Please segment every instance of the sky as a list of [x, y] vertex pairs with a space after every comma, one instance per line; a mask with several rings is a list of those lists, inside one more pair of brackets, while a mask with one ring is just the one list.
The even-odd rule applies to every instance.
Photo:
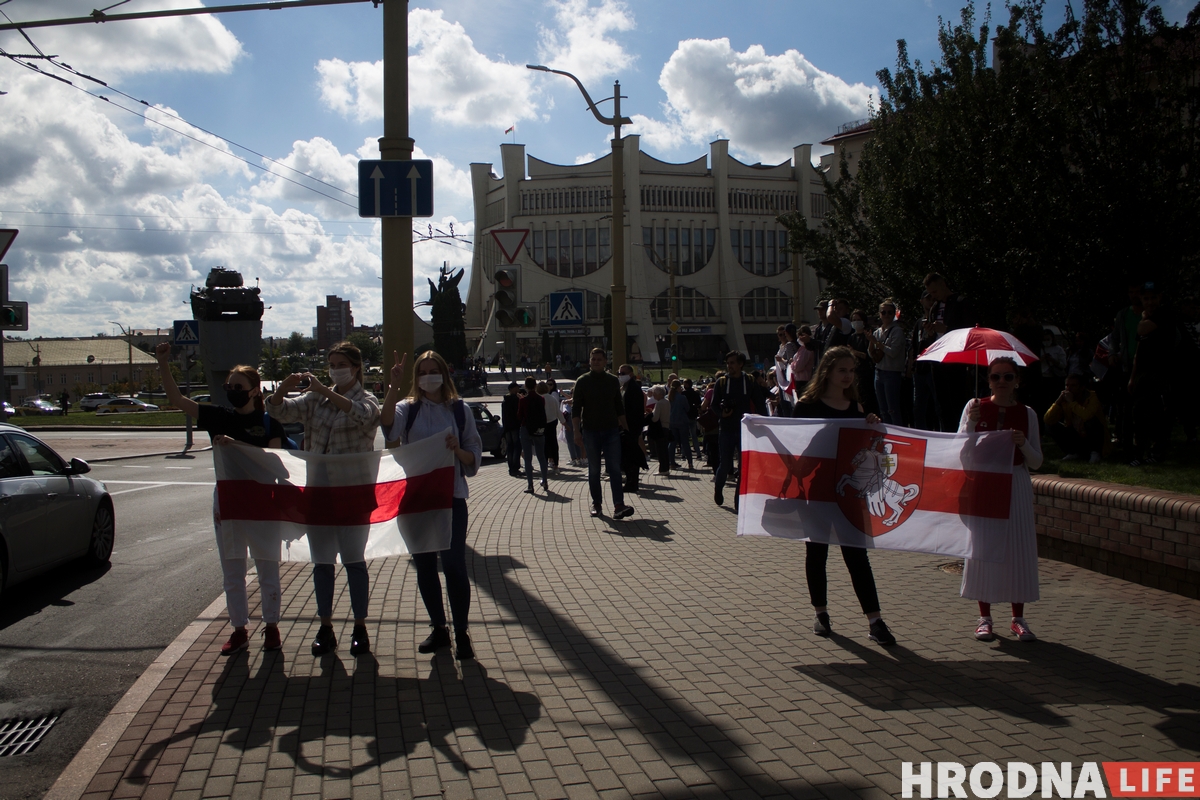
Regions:
[[[4, 260], [10, 267], [10, 299], [30, 302], [30, 336], [77, 336], [118, 332], [115, 321], [132, 328], [170, 327], [172, 320], [190, 318], [188, 292], [219, 264], [260, 282], [265, 303], [264, 336], [310, 333], [326, 294], [349, 299], [357, 324], [381, 322], [379, 224], [357, 216], [357, 161], [378, 158], [377, 140], [382, 134], [382, 9], [368, 3], [33, 29], [0, 33], [0, 49], [9, 54], [49, 55], [104, 85], [39, 60], [27, 60], [69, 84], [0, 57], [0, 226], [21, 231]], [[844, 0], [834, 3], [799, 0], [659, 0], [644, 4], [614, 0], [411, 0], [409, 4], [410, 131], [419, 156], [435, 160], [435, 217], [415, 224], [457, 237], [415, 243], [414, 300], [421, 301], [442, 263], [469, 270], [474, 229], [469, 178], [471, 162], [500, 163], [499, 143], [517, 141], [539, 159], [570, 165], [607, 153], [611, 130], [597, 123], [569, 79], [524, 69], [530, 62], [576, 73], [596, 99], [611, 96], [613, 80], [621, 81], [622, 107], [646, 152], [665, 161], [689, 161], [707, 154], [709, 141], [727, 137], [733, 155], [752, 164], [786, 162], [795, 144], [818, 144], [845, 122], [865, 118], [879, 93], [877, 71], [894, 65], [898, 38], [924, 63], [935, 60], [939, 18], [958, 21], [963, 0]], [[14, 22], [88, 15], [97, 0], [0, 0], [0, 11]], [[196, 7], [196, 0], [129, 0], [109, 13]], [[1182, 0], [1164, 0], [1167, 19], [1182, 21], [1189, 7]]]

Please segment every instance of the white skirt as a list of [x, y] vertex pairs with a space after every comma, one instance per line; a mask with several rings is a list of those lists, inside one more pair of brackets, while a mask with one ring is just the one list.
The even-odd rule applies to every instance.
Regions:
[[962, 597], [989, 603], [1025, 603], [1039, 600], [1038, 559], [1033, 496], [1031, 479], [1025, 464], [1013, 466], [1010, 507], [1009, 534], [1006, 544], [1006, 559], [1002, 562], [987, 562], [971, 559], [965, 560], [961, 593]]

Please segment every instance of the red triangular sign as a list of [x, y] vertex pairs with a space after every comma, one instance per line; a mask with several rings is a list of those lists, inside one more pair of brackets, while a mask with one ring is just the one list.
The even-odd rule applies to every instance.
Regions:
[[490, 232], [509, 264], [514, 263], [529, 233], [529, 229], [498, 229]]
[[0, 229], [0, 258], [2, 260], [12, 242], [15, 238], [19, 231], [16, 229]]

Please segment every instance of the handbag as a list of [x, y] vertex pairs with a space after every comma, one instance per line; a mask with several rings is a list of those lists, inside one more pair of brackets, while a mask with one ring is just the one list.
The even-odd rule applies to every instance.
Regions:
[[697, 418], [697, 422], [701, 430], [705, 433], [709, 433], [717, 429], [719, 424], [719, 420], [717, 414], [710, 408]]

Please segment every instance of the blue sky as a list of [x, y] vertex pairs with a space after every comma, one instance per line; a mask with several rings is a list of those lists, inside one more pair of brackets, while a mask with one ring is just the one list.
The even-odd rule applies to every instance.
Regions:
[[[29, 30], [40, 49], [159, 109], [149, 114], [181, 129], [163, 110], [338, 187], [311, 184], [342, 203], [294, 186], [228, 157], [230, 151], [258, 164], [262, 160], [194, 130], [208, 148], [0, 58], [0, 226], [22, 229], [9, 255], [13, 298], [31, 301], [31, 336], [80, 335], [112, 330], [109, 319], [140, 327], [164, 326], [189, 314], [182, 303], [212, 265], [223, 264], [263, 280], [266, 335], [310, 330], [326, 293], [351, 299], [357, 322], [380, 321], [378, 227], [353, 209], [357, 159], [377, 157], [374, 140], [382, 134], [379, 100], [382, 10], [365, 4]], [[608, 96], [617, 77], [644, 149], [664, 160], [685, 161], [704, 155], [712, 138], [730, 138], [733, 154], [749, 161], [783, 161], [796, 143], [817, 143], [843, 122], [865, 116], [869, 96], [878, 93], [876, 71], [894, 65], [897, 39], [906, 39], [914, 59], [935, 59], [938, 17], [957, 21], [960, 2], [886, 0], [819, 3], [802, 0], [766, 0], [624, 3], [617, 0], [461, 0], [431, 3], [410, 2], [411, 133], [423, 155], [436, 159], [436, 226], [470, 236], [473, 228], [467, 171], [471, 162], [497, 162], [504, 129], [513, 123], [529, 154], [563, 164], [603, 154], [609, 132], [592, 118], [569, 80], [524, 70], [525, 63], [545, 63], [578, 73], [596, 98]], [[7, 0], [0, 8], [13, 22], [88, 14], [94, 0]], [[417, 299], [443, 259], [463, 268], [470, 264], [469, 238], [456, 246], [423, 241], [415, 246]], [[132, 0], [113, 12], [195, 6], [194, 0]], [[0, 33], [0, 47], [11, 54], [31, 49], [16, 33]], [[1182, 21], [1188, 6], [1167, 0], [1167, 18]], [[101, 90], [130, 109], [137, 104]]]

